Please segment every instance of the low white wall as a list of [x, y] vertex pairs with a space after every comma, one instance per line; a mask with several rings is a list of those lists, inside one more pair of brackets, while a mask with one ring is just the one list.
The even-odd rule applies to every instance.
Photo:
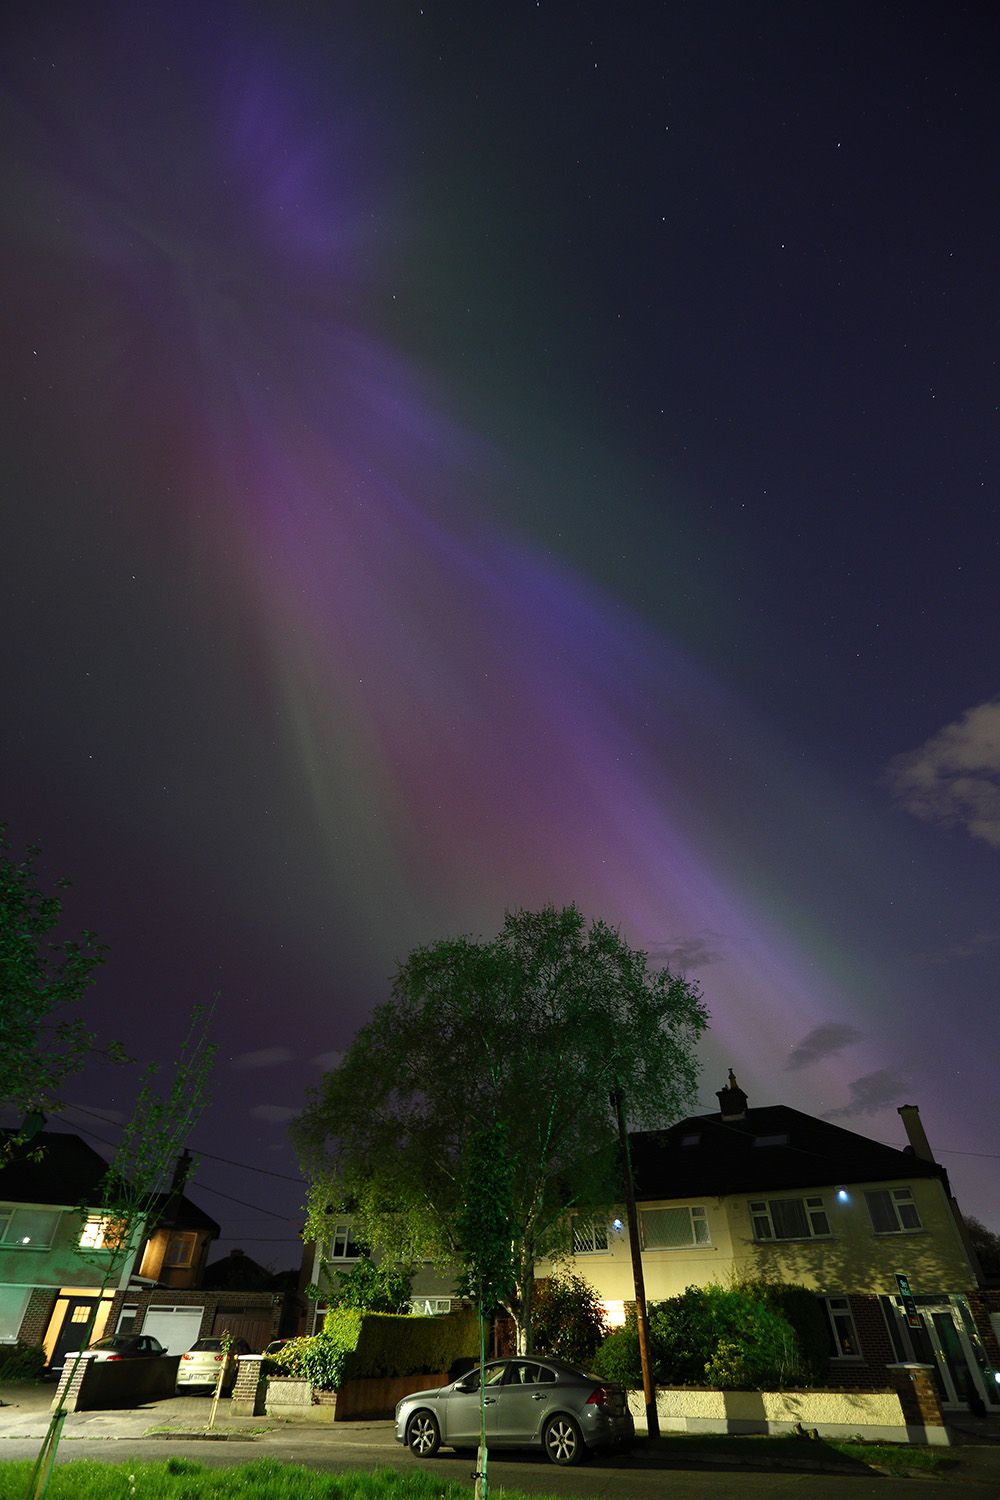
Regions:
[[[892, 1391], [807, 1390], [783, 1392], [725, 1391], [702, 1389], [657, 1389], [657, 1409], [661, 1433], [784, 1434], [803, 1428], [828, 1438], [846, 1440], [858, 1436], [877, 1441], [947, 1445], [949, 1440], [945, 1427], [907, 1426], [898, 1395]], [[629, 1405], [639, 1432], [646, 1432], [646, 1416], [643, 1392], [629, 1391]]]

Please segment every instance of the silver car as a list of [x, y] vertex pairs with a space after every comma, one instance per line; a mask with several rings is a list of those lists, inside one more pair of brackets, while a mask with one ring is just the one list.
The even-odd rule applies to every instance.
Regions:
[[[634, 1440], [634, 1427], [624, 1388], [588, 1375], [555, 1359], [531, 1356], [490, 1362], [485, 1366], [483, 1387], [488, 1447], [540, 1447], [552, 1463], [569, 1466], [579, 1462], [588, 1451], [604, 1448], [628, 1449]], [[444, 1387], [412, 1393], [398, 1403], [395, 1414], [395, 1438], [419, 1457], [431, 1457], [442, 1444], [461, 1452], [475, 1452], [480, 1439], [480, 1372], [477, 1368]]]

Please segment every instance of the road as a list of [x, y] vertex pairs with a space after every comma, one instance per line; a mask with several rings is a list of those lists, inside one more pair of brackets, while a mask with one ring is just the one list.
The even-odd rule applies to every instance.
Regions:
[[[498, 1497], [503, 1489], [519, 1489], [529, 1494], [615, 1500], [930, 1500], [931, 1496], [969, 1500], [996, 1500], [996, 1474], [940, 1480], [890, 1480], [874, 1475], [760, 1472], [741, 1467], [679, 1469], [640, 1449], [632, 1458], [596, 1458], [573, 1470], [558, 1469], [533, 1455], [509, 1454], [490, 1460], [491, 1489]], [[214, 1467], [236, 1465], [267, 1457], [331, 1473], [382, 1467], [411, 1470], [415, 1465], [445, 1479], [471, 1484], [472, 1461], [444, 1451], [430, 1461], [417, 1461], [394, 1441], [389, 1423], [369, 1423], [311, 1429], [287, 1427], [265, 1433], [254, 1441], [227, 1440], [218, 1442], [133, 1436], [65, 1439], [60, 1448], [60, 1462], [83, 1458], [122, 1462], [138, 1458], [162, 1461], [169, 1456], [179, 1456]], [[35, 1457], [39, 1443], [29, 1438], [3, 1439], [0, 1422], [0, 1460]]]

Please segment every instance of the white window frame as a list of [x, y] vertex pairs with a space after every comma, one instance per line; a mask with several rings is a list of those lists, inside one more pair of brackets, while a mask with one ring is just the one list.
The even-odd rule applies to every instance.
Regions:
[[[32, 1290], [31, 1286], [22, 1287], [5, 1285], [2, 1289], [8, 1307], [1, 1313], [9, 1333], [2, 1331], [4, 1325], [0, 1323], [0, 1347], [17, 1344], [21, 1327], [29, 1302]], [[20, 1297], [20, 1307], [17, 1306]]]
[[[845, 1296], [822, 1296], [821, 1300], [826, 1311], [828, 1323], [831, 1332], [833, 1353], [830, 1358], [840, 1361], [858, 1361], [864, 1359], [849, 1298]], [[854, 1353], [846, 1353], [842, 1351], [837, 1321], [838, 1318], [847, 1322], [848, 1326], [847, 1330], [854, 1349]]]
[[572, 1253], [576, 1256], [608, 1252], [608, 1224], [595, 1220], [587, 1219], [580, 1216], [574, 1216], [572, 1223]]
[[[334, 1226], [329, 1238], [327, 1260], [334, 1261], [355, 1261], [362, 1258], [362, 1254], [355, 1240], [353, 1223], [349, 1221], [339, 1221]], [[349, 1247], [353, 1247], [350, 1254]]]
[[[703, 1205], [676, 1205], [672, 1204], [657, 1208], [641, 1209], [639, 1213], [640, 1243], [643, 1250], [650, 1251], [673, 1251], [710, 1246], [712, 1244], [706, 1209]], [[648, 1238], [653, 1225], [652, 1215], [665, 1212], [674, 1213], [686, 1213], [690, 1238], [674, 1244], [651, 1244]]]
[[[50, 1249], [57, 1236], [63, 1211], [41, 1206], [37, 1207], [14, 1204], [4, 1206], [0, 1211], [0, 1246], [5, 1250], [39, 1251]], [[18, 1223], [19, 1218], [29, 1214], [48, 1216], [51, 1221], [51, 1228], [47, 1238], [34, 1239], [23, 1236], [24, 1223]]]
[[[822, 1195], [791, 1195], [786, 1197], [749, 1201], [748, 1206], [755, 1242], [760, 1243], [784, 1243], [807, 1240], [832, 1238], [829, 1216]], [[805, 1234], [779, 1235], [776, 1231], [772, 1205], [778, 1203], [796, 1202], [802, 1206], [805, 1222]]]
[[[921, 1232], [924, 1228], [913, 1195], [911, 1186], [897, 1188], [877, 1189], [865, 1192], [865, 1197], [873, 1232], [877, 1236], [885, 1236], [893, 1234], [904, 1234]], [[896, 1228], [876, 1228], [874, 1216], [872, 1212], [872, 1200], [877, 1198], [889, 1206], [896, 1221]], [[902, 1211], [911, 1210], [916, 1223], [912, 1224], [903, 1223]]]

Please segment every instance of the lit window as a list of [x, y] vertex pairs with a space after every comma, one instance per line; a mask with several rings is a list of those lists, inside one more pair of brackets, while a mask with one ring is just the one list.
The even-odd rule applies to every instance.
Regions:
[[826, 1297], [821, 1299], [826, 1309], [831, 1340], [831, 1356], [840, 1359], [861, 1358], [861, 1349], [849, 1302], [846, 1297]]
[[331, 1236], [328, 1260], [358, 1259], [361, 1255], [361, 1251], [354, 1237], [353, 1226], [347, 1222], [337, 1224], [334, 1228]]
[[90, 1216], [85, 1222], [82, 1228], [79, 1243], [82, 1248], [113, 1251], [122, 1247], [125, 1237], [125, 1226], [119, 1221], [113, 1220], [105, 1216]]
[[179, 1233], [170, 1235], [163, 1261], [163, 1266], [171, 1268], [186, 1268], [191, 1266], [193, 1259], [196, 1241], [196, 1233]]
[[574, 1217], [572, 1230], [573, 1244], [573, 1254], [601, 1252], [608, 1250], [607, 1229], [606, 1224]]
[[750, 1202], [749, 1207], [755, 1238], [760, 1241], [803, 1239], [830, 1236], [830, 1228], [822, 1197], [813, 1196], [802, 1199], [793, 1198]]
[[886, 1190], [879, 1190], [865, 1193], [872, 1225], [876, 1234], [901, 1233], [921, 1229], [922, 1225], [909, 1187]]
[[0, 1211], [0, 1242], [6, 1248], [44, 1249], [51, 1246], [61, 1215], [58, 1211], [35, 1209], [10, 1208]]
[[639, 1215], [642, 1247], [646, 1249], [677, 1248], [710, 1244], [710, 1238], [705, 1207], [673, 1207], [642, 1210]]

